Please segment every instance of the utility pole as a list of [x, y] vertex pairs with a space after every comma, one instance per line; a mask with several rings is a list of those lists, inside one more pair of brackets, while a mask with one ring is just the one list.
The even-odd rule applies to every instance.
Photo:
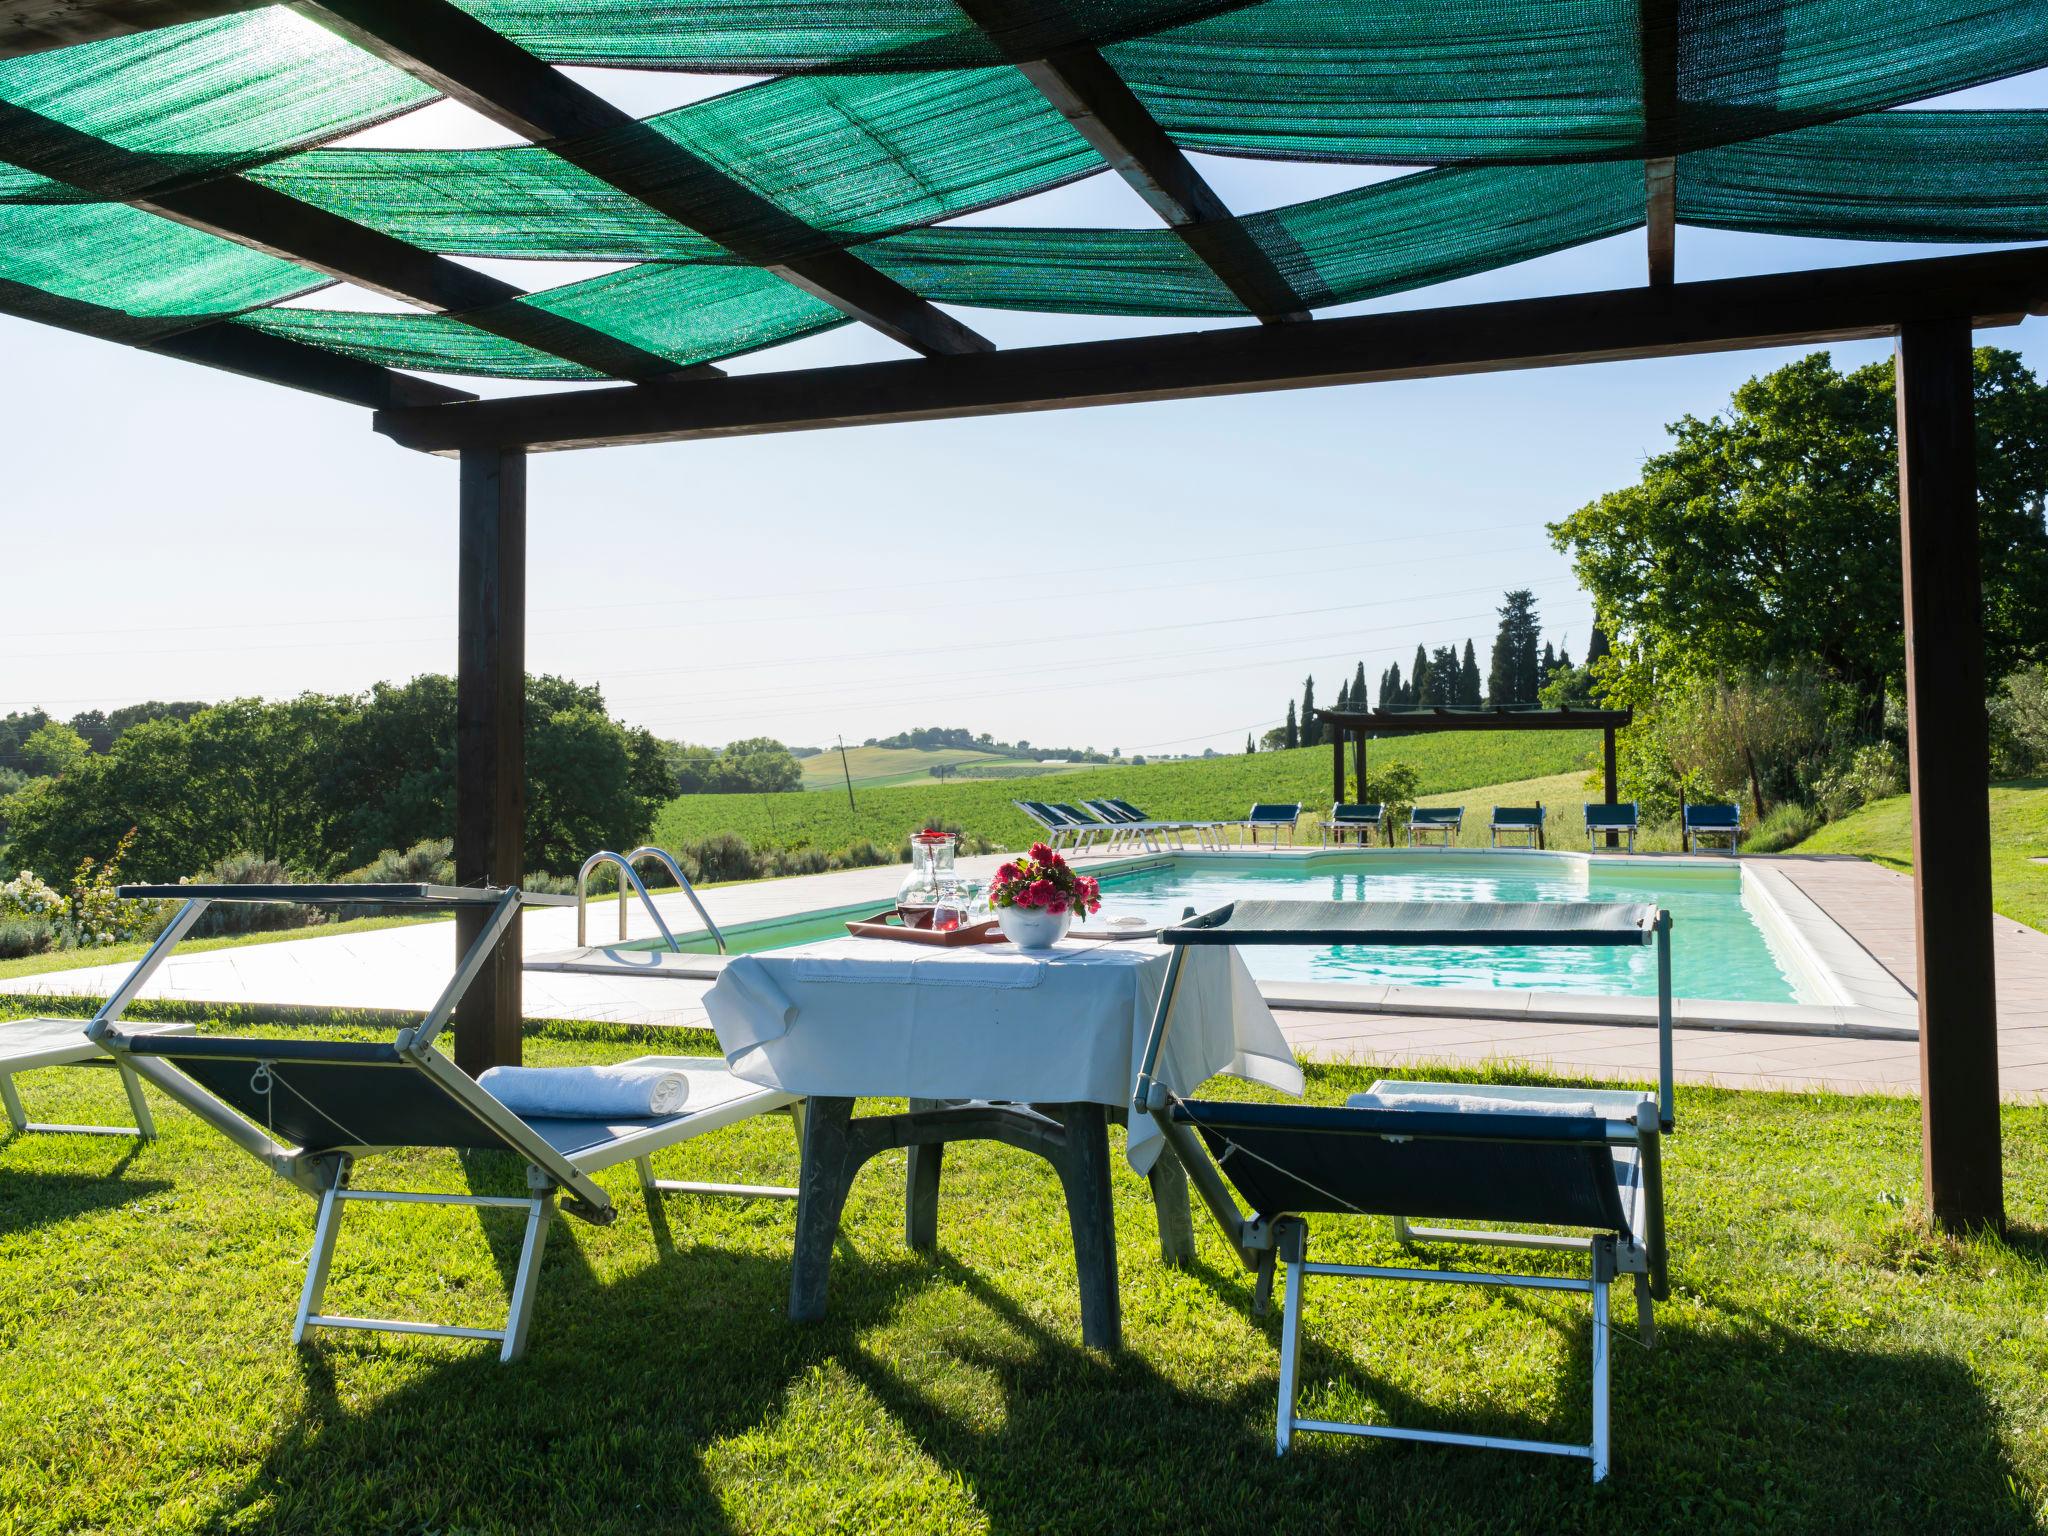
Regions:
[[837, 740], [838, 748], [842, 761], [842, 770], [845, 781], [848, 797], [850, 810], [857, 811], [854, 794], [846, 752], [843, 741], [843, 735], [838, 735]]

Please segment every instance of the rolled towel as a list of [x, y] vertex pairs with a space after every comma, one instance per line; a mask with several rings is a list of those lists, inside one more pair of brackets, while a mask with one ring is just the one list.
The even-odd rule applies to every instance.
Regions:
[[683, 1112], [689, 1093], [688, 1075], [680, 1071], [653, 1068], [600, 1066], [560, 1068], [492, 1067], [479, 1076], [479, 1085], [512, 1112], [524, 1118], [598, 1119], [671, 1116]]
[[1463, 1113], [1513, 1113], [1564, 1118], [1607, 1118], [1591, 1101], [1566, 1101], [1509, 1099], [1476, 1094], [1383, 1094], [1361, 1093], [1347, 1098], [1348, 1107]]

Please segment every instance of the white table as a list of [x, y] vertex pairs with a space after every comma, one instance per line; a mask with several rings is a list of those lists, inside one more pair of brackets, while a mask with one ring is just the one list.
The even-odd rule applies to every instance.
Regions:
[[[1042, 1156], [1056, 1168], [1065, 1189], [1080, 1275], [1084, 1342], [1113, 1349], [1121, 1339], [1109, 1190], [1108, 1122], [1124, 1117], [1170, 953], [1152, 942], [1065, 941], [1048, 952], [1026, 953], [1006, 945], [940, 949], [849, 937], [731, 961], [704, 1003], [734, 1074], [808, 1099], [790, 1315], [803, 1320], [824, 1314], [831, 1250], [852, 1178], [869, 1158], [890, 1147], [910, 1148], [905, 1235], [914, 1249], [935, 1245], [941, 1148], [949, 1141], [989, 1138]], [[1290, 1049], [1234, 949], [1190, 950], [1183, 971], [1171, 1049], [1157, 1073], [1177, 1093], [1193, 1092], [1208, 1077], [1227, 1071], [1298, 1095], [1303, 1081]], [[1152, 1179], [1165, 1257], [1181, 1263], [1193, 1252], [1184, 1177], [1148, 1116], [1131, 1118], [1126, 1158]], [[856, 1097], [908, 1097], [909, 1114], [852, 1117]]]
[[[35, 1132], [155, 1138], [154, 1123], [138, 1077], [126, 1061], [116, 1059], [84, 1035], [88, 1020], [81, 1018], [34, 1018], [0, 1023], [0, 1102], [15, 1133]], [[33, 1122], [28, 1119], [12, 1078], [17, 1072], [67, 1065], [113, 1065], [119, 1070], [136, 1123], [134, 1127], [98, 1126]], [[140, 1025], [135, 1032], [193, 1034], [194, 1026], [182, 1023]]]

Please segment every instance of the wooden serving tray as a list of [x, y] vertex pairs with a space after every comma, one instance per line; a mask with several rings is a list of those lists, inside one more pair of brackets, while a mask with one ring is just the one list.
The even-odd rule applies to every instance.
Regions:
[[948, 931], [942, 931], [912, 926], [903, 920], [902, 908], [891, 908], [865, 919], [849, 921], [846, 926], [849, 933], [856, 936], [896, 940], [936, 947], [960, 947], [1008, 942], [994, 919]]

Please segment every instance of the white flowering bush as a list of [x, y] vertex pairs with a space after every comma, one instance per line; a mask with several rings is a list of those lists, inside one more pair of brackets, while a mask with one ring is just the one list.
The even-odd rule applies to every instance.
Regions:
[[68, 915], [70, 904], [62, 894], [30, 870], [23, 870], [13, 878], [0, 884], [0, 921], [38, 920], [53, 924], [60, 922]]

